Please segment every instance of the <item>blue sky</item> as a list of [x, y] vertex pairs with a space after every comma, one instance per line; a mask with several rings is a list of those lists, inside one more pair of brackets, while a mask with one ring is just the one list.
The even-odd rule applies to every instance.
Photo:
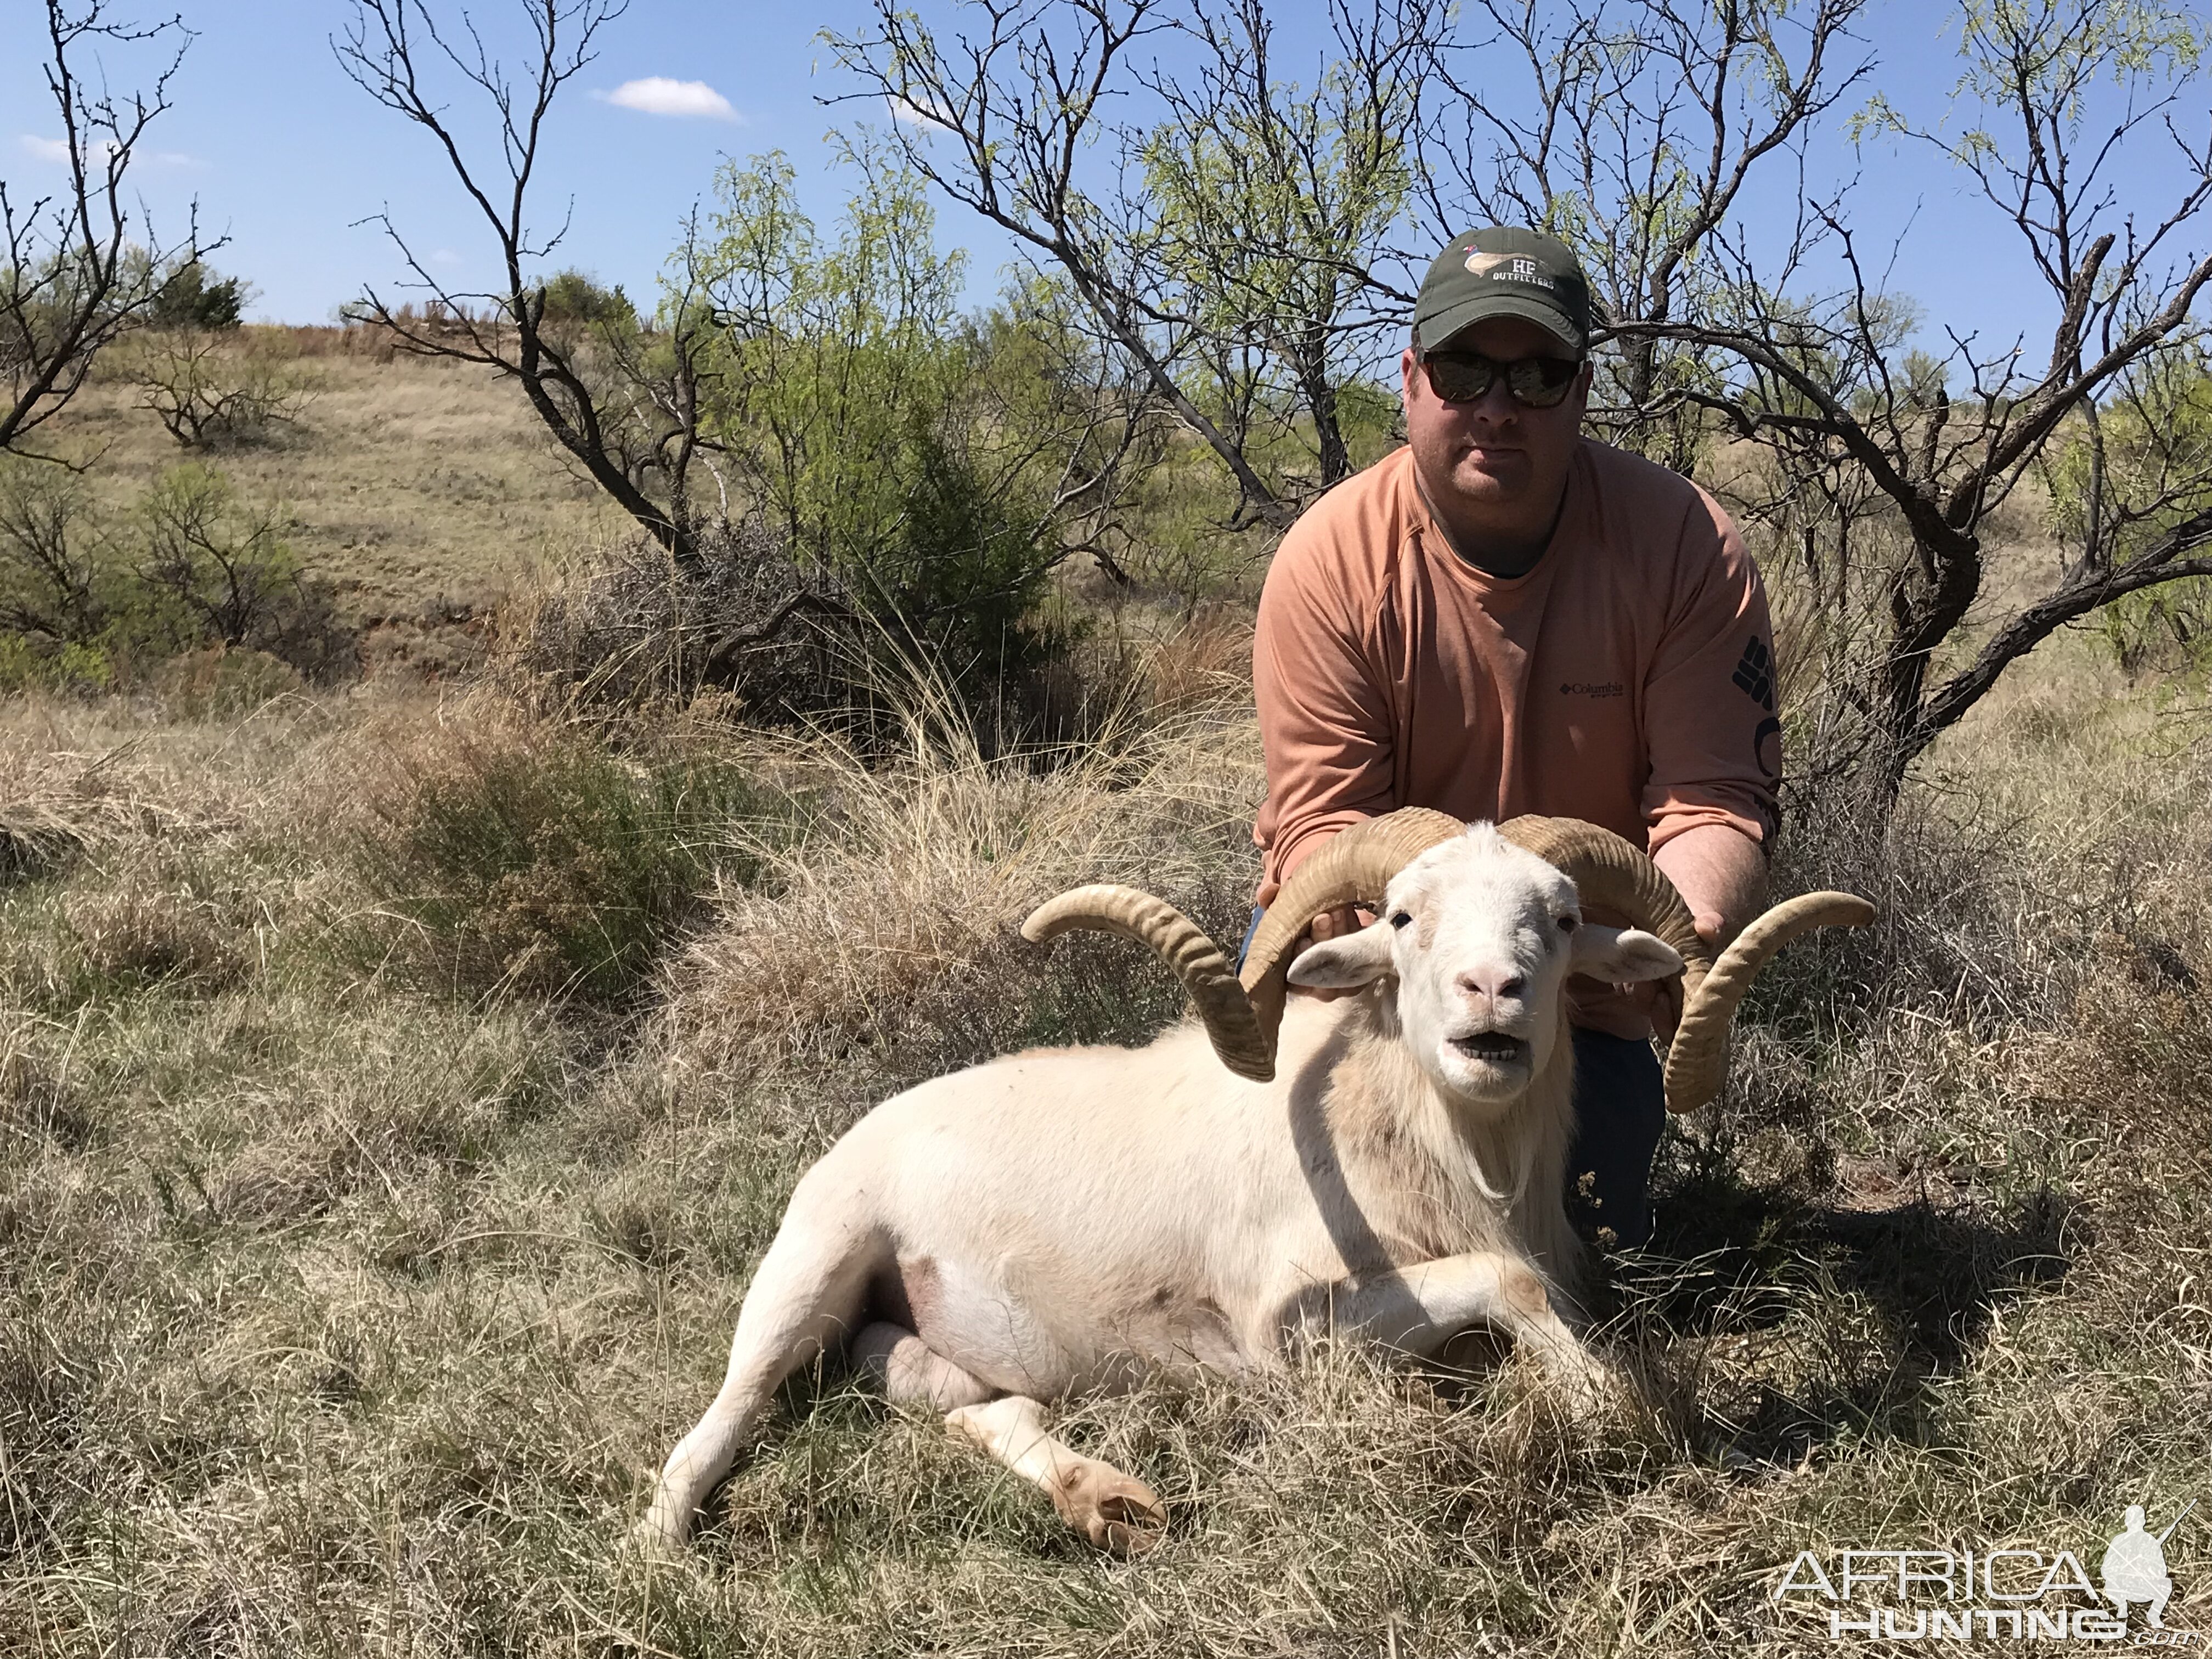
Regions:
[[[176, 225], [195, 198], [204, 225], [231, 236], [216, 265], [246, 276], [260, 291], [252, 314], [287, 322], [325, 321], [367, 281], [392, 282], [399, 264], [379, 228], [356, 222], [388, 209], [421, 254], [459, 289], [493, 281], [492, 246], [422, 132], [374, 104], [343, 76], [328, 42], [349, 12], [339, 0], [173, 0], [198, 35], [173, 88], [177, 108], [158, 123], [135, 179], [159, 226]], [[848, 88], [816, 33], [824, 27], [855, 27], [867, 14], [858, 0], [779, 5], [638, 0], [602, 37], [601, 53], [556, 106], [544, 166], [544, 210], [556, 213], [573, 196], [574, 223], [556, 263], [572, 263], [646, 296], [690, 204], [708, 193], [719, 161], [779, 148], [792, 155], [808, 204], [828, 220], [848, 188], [833, 167], [828, 130], [856, 112], [822, 107], [816, 98]], [[2007, 240], [2013, 234], [1939, 157], [1885, 143], [1862, 153], [1861, 216], [1885, 254], [1891, 230], [1911, 227], [1893, 279], [1937, 321], [1965, 322], [1993, 335], [2028, 330], [2031, 349], [2047, 334], [2051, 303]], [[50, 151], [59, 130], [40, 76], [41, 9], [33, 0], [0, 0], [0, 177], [27, 194], [60, 178]], [[1956, 41], [1939, 9], [1884, 0], [1866, 33], [1893, 100], [1930, 124], [1945, 119]], [[940, 206], [939, 241], [972, 249], [973, 298], [988, 297], [1006, 243], [963, 210]], [[654, 113], [651, 94], [615, 101], [619, 88], [655, 79], [709, 88], [727, 107], [699, 113]], [[130, 84], [134, 60], [118, 50], [106, 61], [118, 86]], [[1286, 36], [1309, 19], [1310, 7], [1280, 4]], [[510, 21], [502, 0], [473, 9], [490, 26]], [[1828, 165], [1853, 164], [1838, 141]]]

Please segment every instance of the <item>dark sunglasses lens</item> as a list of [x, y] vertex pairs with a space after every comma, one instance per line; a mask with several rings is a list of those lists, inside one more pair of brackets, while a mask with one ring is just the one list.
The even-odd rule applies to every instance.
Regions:
[[1524, 405], [1551, 409], [1561, 402], [1571, 389], [1581, 366], [1577, 362], [1548, 357], [1528, 358], [1502, 366], [1478, 355], [1434, 355], [1423, 359], [1432, 388], [1440, 398], [1455, 404], [1478, 401], [1487, 394], [1502, 368], [1512, 396]]
[[1571, 390], [1580, 366], [1577, 362], [1547, 357], [1535, 357], [1515, 362], [1507, 368], [1508, 385], [1515, 398], [1523, 404], [1538, 408], [1551, 408], [1560, 403]]
[[1433, 391], [1443, 400], [1456, 403], [1478, 401], [1487, 393], [1496, 377], [1496, 366], [1486, 358], [1464, 356], [1431, 356], [1424, 360]]

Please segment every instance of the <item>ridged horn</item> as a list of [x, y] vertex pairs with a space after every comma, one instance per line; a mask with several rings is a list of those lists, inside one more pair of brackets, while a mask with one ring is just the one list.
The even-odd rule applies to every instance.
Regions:
[[1875, 908], [1863, 898], [1836, 890], [1803, 894], [1775, 906], [1747, 927], [1704, 977], [1695, 994], [1688, 995], [1668, 1055], [1665, 1071], [1666, 1103], [1672, 1112], [1689, 1111], [1707, 1103], [1717, 1094], [1726, 1074], [1729, 1028], [1736, 1008], [1759, 970], [1790, 940], [1818, 927], [1866, 927], [1876, 918]]
[[1575, 881], [1581, 902], [1629, 918], [1632, 925], [1659, 936], [1683, 957], [1686, 968], [1680, 980], [1667, 981], [1662, 988], [1677, 1019], [1713, 963], [1713, 948], [1696, 933], [1692, 914], [1677, 890], [1644, 850], [1613, 831], [1584, 820], [1526, 815], [1498, 825], [1502, 836], [1553, 865]]
[[1583, 820], [1527, 815], [1498, 824], [1500, 836], [1553, 865], [1575, 882], [1582, 902], [1630, 917], [1634, 926], [1659, 936], [1685, 959], [1686, 993], [1692, 994], [1714, 962], [1713, 948], [1696, 933], [1692, 912], [1675, 888], [1645, 851], [1613, 831]]
[[1364, 900], [1379, 901], [1391, 879], [1428, 849], [1465, 835], [1467, 825], [1455, 817], [1431, 808], [1401, 808], [1349, 826], [1296, 868], [1264, 914], [1247, 950], [1241, 980], [1272, 1050], [1283, 1013], [1290, 950], [1317, 915]]
[[1790, 939], [1817, 927], [1866, 925], [1875, 918], [1873, 905], [1854, 896], [1833, 891], [1802, 895], [1775, 907], [1748, 926], [1717, 962], [1711, 945], [1696, 933], [1688, 905], [1647, 854], [1615, 833], [1582, 821], [1528, 816], [1499, 825], [1504, 836], [1551, 862], [1576, 882], [1582, 902], [1611, 910], [1663, 939], [1684, 958], [1677, 1024], [1664, 1069], [1667, 1108], [1676, 1114], [1693, 1110], [1713, 1099], [1725, 1078], [1729, 1028], [1736, 1008], [1759, 970]]
[[1274, 1029], [1263, 1030], [1225, 955], [1200, 927], [1170, 904], [1134, 888], [1097, 884], [1073, 890], [1040, 905], [1023, 923], [1022, 936], [1034, 943], [1043, 943], [1073, 929], [1085, 928], [1117, 933], [1147, 945], [1170, 966], [1195, 1004], [1218, 1058], [1233, 1073], [1256, 1081], [1269, 1081], [1273, 1074]]
[[1407, 809], [1352, 825], [1298, 867], [1263, 917], [1249, 949], [1241, 984], [1221, 949], [1192, 921], [1163, 900], [1127, 886], [1097, 884], [1073, 890], [1039, 906], [1023, 923], [1023, 937], [1038, 944], [1079, 927], [1115, 933], [1146, 945], [1172, 969], [1194, 1003], [1217, 1054], [1231, 1072], [1255, 1081], [1271, 1081], [1285, 994], [1288, 950], [1316, 915], [1358, 899], [1376, 899], [1394, 876], [1422, 851], [1465, 832], [1459, 819], [1425, 809]]

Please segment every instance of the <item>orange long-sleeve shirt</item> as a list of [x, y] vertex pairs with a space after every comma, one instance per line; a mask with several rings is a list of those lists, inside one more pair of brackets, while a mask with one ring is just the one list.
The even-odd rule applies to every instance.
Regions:
[[[1781, 754], [1768, 609], [1759, 577], [1724, 509], [1692, 482], [1643, 459], [1585, 438], [1572, 461], [1560, 516], [1547, 552], [1523, 576], [1492, 576], [1459, 557], [1422, 502], [1403, 447], [1327, 493], [1289, 531], [1265, 580], [1255, 645], [1255, 681], [1269, 790], [1254, 830], [1264, 859], [1258, 903], [1270, 903], [1285, 874], [1346, 824], [1405, 805], [1431, 805], [1470, 821], [1535, 812], [1597, 822], [1652, 849], [1697, 824], [1724, 824], [1761, 843], [1775, 827]], [[1577, 996], [1577, 1020], [1629, 1036], [1649, 1030], [1622, 1001]]]

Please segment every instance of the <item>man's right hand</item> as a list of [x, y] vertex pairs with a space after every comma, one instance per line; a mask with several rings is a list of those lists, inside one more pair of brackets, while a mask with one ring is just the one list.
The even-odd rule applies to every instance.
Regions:
[[[1306, 932], [1295, 941], [1291, 951], [1291, 961], [1319, 941], [1346, 936], [1372, 924], [1375, 919], [1371, 913], [1349, 906], [1316, 915]], [[1322, 988], [1291, 985], [1291, 994], [1326, 1001], [1356, 994], [1362, 987]]]

